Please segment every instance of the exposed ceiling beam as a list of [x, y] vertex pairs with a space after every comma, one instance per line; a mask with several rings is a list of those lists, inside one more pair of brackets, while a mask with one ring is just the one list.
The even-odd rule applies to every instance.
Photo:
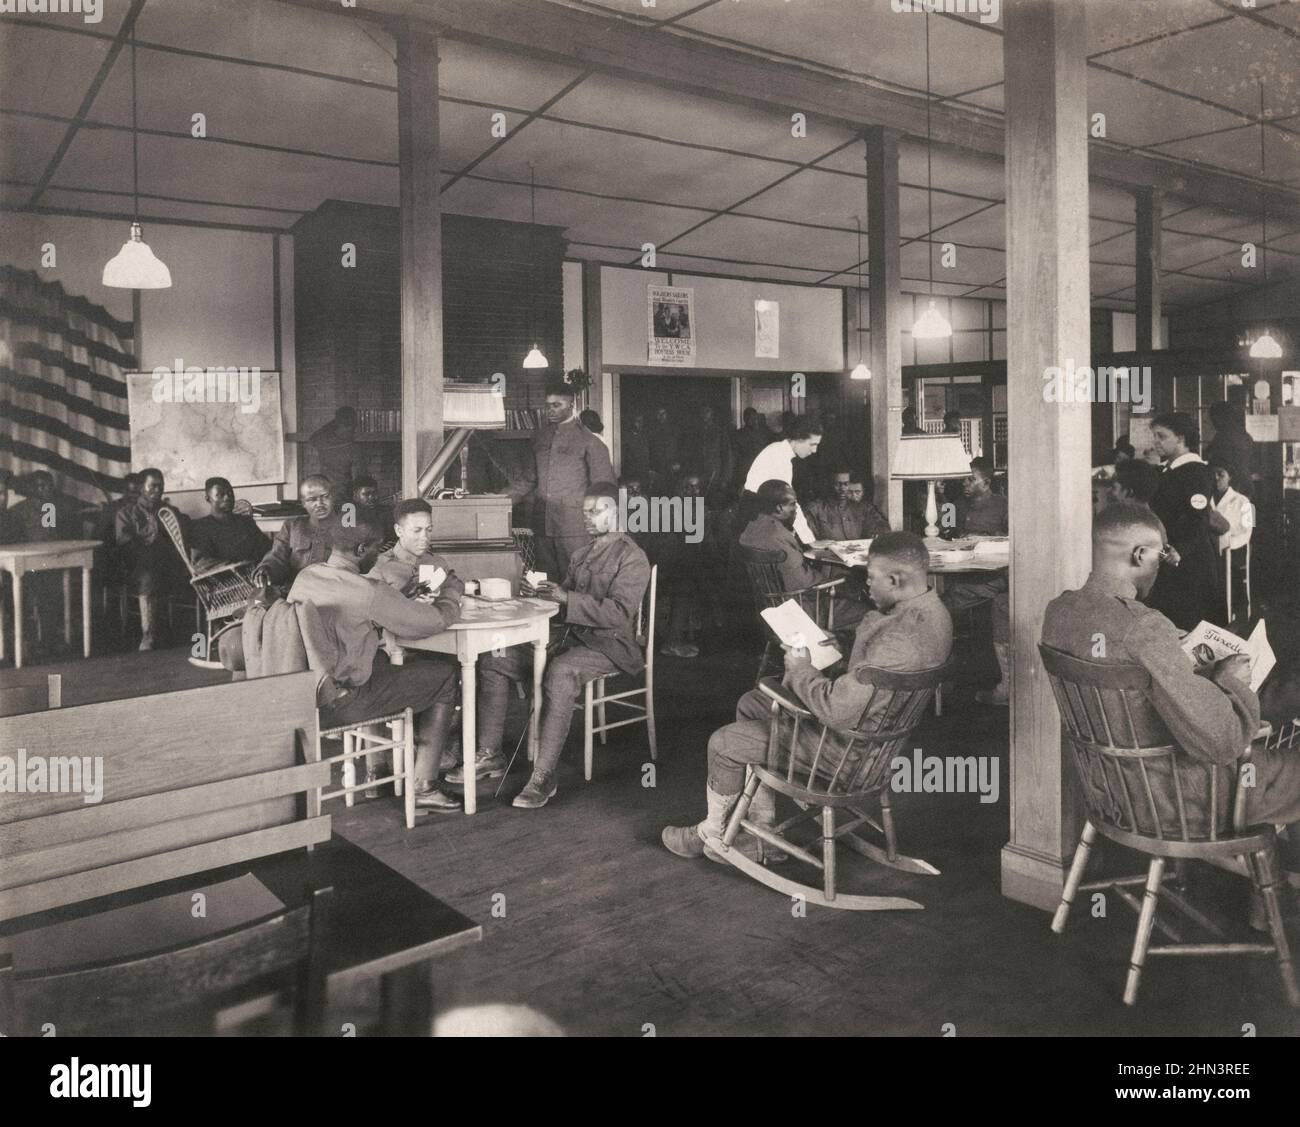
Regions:
[[[404, 21], [433, 25], [441, 36], [510, 50], [527, 57], [543, 57], [573, 66], [625, 75], [679, 91], [688, 90], [723, 100], [828, 118], [857, 130], [870, 125], [885, 126], [916, 138], [925, 136], [926, 98], [699, 41], [673, 32], [534, 0], [367, 0], [365, 15], [392, 24]], [[1234, 211], [1265, 202], [1271, 215], [1300, 217], [1300, 189], [1157, 154], [1126, 152], [1118, 146], [1093, 141], [1089, 155], [1091, 178], [1128, 187], [1158, 187], [1168, 193]], [[932, 106], [934, 141], [1001, 158], [1005, 147], [1001, 115], [940, 101]], [[355, 18], [331, 0], [279, 0], [332, 13], [338, 18]]]

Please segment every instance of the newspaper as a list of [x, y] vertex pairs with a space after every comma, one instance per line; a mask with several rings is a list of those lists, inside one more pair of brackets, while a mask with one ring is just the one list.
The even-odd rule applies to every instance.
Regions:
[[865, 567], [868, 561], [871, 539], [862, 540], [836, 541], [828, 542], [828, 547], [847, 567]]
[[1250, 661], [1250, 689], [1257, 692], [1275, 665], [1276, 658], [1267, 638], [1265, 622], [1261, 619], [1248, 639], [1243, 639], [1227, 630], [1204, 621], [1200, 622], [1183, 640], [1182, 647], [1198, 670], [1234, 654], [1246, 655]]
[[818, 625], [795, 600], [787, 600], [778, 606], [761, 610], [761, 616], [783, 645], [808, 649], [814, 669], [822, 670], [835, 663], [842, 655], [835, 644], [822, 644], [824, 639], [833, 637]]

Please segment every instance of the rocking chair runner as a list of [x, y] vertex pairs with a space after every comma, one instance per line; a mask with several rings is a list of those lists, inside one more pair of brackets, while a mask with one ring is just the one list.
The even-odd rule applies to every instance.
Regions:
[[241, 614], [254, 590], [251, 576], [253, 568], [252, 563], [238, 563], [222, 565], [199, 573], [190, 561], [179, 522], [174, 511], [165, 507], [158, 511], [158, 522], [167, 532], [189, 573], [191, 585], [204, 611], [206, 622], [206, 636], [205, 663], [220, 668], [220, 663], [212, 661], [213, 644], [221, 629], [213, 625]]
[[[931, 697], [949, 671], [946, 667], [911, 673], [865, 668], [858, 675], [873, 688], [862, 715], [864, 719], [883, 703], [884, 707], [869, 729], [835, 730], [823, 725], [775, 678], [763, 678], [758, 687], [772, 702], [766, 765], [753, 767], [724, 834], [718, 856], [770, 888], [823, 906], [853, 910], [921, 909], [923, 905], [905, 898], [837, 894], [836, 842], [874, 861], [910, 874], [937, 875], [939, 871], [925, 861], [899, 854], [889, 794], [891, 761], [905, 748]], [[779, 875], [732, 847], [741, 829], [823, 871], [821, 889]], [[762, 785], [788, 796], [804, 809], [771, 829], [748, 819], [749, 806]], [[792, 826], [821, 816], [821, 858], [784, 836]], [[867, 824], [884, 837], [884, 848], [861, 837], [855, 831]], [[806, 739], [801, 748], [801, 729], [819, 729], [810, 755]], [[864, 808], [871, 802], [880, 803], [879, 820]], [[836, 813], [845, 809], [852, 818], [837, 826]]]
[[[794, 600], [820, 626], [829, 632], [834, 630], [835, 600], [837, 589], [844, 584], [844, 579], [836, 579], [795, 590], [785, 590], [779, 566], [784, 558], [782, 551], [769, 551], [740, 545], [737, 550], [746, 572], [754, 598], [757, 612], [779, 606], [787, 600]], [[766, 636], [765, 646], [756, 681], [757, 686], [766, 677], [779, 671], [774, 659], [778, 644], [763, 624], [762, 628]]]
[[[1124, 1004], [1135, 1005], [1146, 955], [1197, 955], [1275, 954], [1288, 1002], [1300, 1007], [1300, 994], [1280, 911], [1276, 837], [1273, 826], [1248, 826], [1244, 812], [1248, 788], [1240, 783], [1251, 753], [1249, 746], [1234, 766], [1217, 766], [1193, 760], [1163, 732], [1156, 736], [1141, 733], [1134, 716], [1152, 687], [1148, 672], [1136, 664], [1105, 665], [1076, 658], [1040, 643], [1039, 650], [1058, 703], [1062, 726], [1084, 793], [1087, 818], [1052, 925], [1053, 932], [1063, 933], [1074, 898], [1081, 891], [1111, 890], [1140, 914], [1124, 991]], [[1177, 890], [1164, 886], [1166, 859], [1197, 859], [1252, 879], [1262, 895], [1273, 943], [1228, 943], [1218, 925], [1183, 899]], [[1146, 875], [1106, 879], [1082, 884], [1084, 872], [1098, 834], [1150, 857]], [[1184, 943], [1176, 927], [1155, 915], [1162, 900], [1213, 935], [1215, 942]], [[1152, 927], [1157, 927], [1174, 942], [1151, 947]], [[1187, 801], [1190, 794], [1204, 800], [1205, 812]], [[1294, 723], [1282, 739], [1300, 741]], [[1141, 902], [1129, 889], [1134, 886], [1145, 886]]]

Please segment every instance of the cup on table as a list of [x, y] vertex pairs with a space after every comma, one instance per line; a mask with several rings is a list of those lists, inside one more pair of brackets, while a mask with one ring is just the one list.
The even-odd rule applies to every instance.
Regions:
[[475, 595], [479, 594], [479, 582], [475, 580], [466, 580], [464, 583], [464, 594]]

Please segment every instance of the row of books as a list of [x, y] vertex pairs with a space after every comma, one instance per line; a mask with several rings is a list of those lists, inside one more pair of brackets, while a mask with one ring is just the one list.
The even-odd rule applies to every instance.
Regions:
[[389, 434], [401, 431], [401, 409], [386, 410], [369, 409], [357, 409], [357, 432], [368, 434], [376, 433]]
[[508, 429], [520, 430], [525, 429], [537, 429], [541, 423], [541, 412], [537, 409], [506, 408], [506, 425]]

